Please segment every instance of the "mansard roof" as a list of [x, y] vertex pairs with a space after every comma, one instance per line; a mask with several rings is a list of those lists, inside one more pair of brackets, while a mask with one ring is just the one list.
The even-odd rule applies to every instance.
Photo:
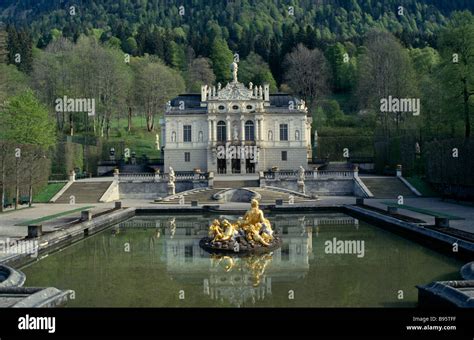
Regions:
[[[201, 94], [190, 93], [188, 94], [181, 94], [171, 100], [170, 103], [171, 110], [166, 114], [203, 114], [207, 113], [207, 107], [201, 107]], [[272, 111], [272, 108], [278, 109], [287, 108], [290, 102], [292, 102], [296, 105], [299, 101], [299, 99], [292, 95], [284, 93], [275, 93], [270, 95], [270, 106], [266, 107], [266, 111]], [[177, 110], [181, 103], [184, 103], [185, 110]]]
[[171, 100], [171, 107], [178, 107], [180, 104], [180, 102], [184, 102], [186, 108], [200, 108], [201, 99], [201, 95], [199, 94], [181, 94]]
[[295, 105], [299, 102], [298, 98], [289, 94], [283, 93], [276, 93], [274, 94], [270, 94], [270, 107], [288, 107], [289, 103], [292, 101]]

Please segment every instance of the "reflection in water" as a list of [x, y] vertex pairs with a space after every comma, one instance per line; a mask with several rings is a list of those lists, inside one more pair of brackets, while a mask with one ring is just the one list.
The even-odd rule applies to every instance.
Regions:
[[[74, 289], [77, 297], [69, 306], [136, 307], [227, 307], [231, 306], [286, 307], [337, 307], [414, 306], [417, 298], [416, 284], [428, 283], [434, 280], [456, 280], [461, 263], [383, 230], [342, 214], [328, 213], [324, 214], [280, 214], [267, 217], [282, 237], [282, 247], [266, 255], [244, 257], [211, 255], [199, 247], [200, 238], [207, 236], [209, 223], [216, 218], [236, 219], [233, 215], [218, 216], [214, 215], [143, 216], [131, 219], [66, 248], [23, 269], [29, 286], [54, 286], [61, 289]], [[360, 258], [353, 254], [327, 253], [325, 243], [334, 240], [364, 240], [366, 247], [364, 256]], [[404, 290], [404, 300], [400, 301], [396, 295], [399, 290]], [[186, 299], [179, 299], [179, 291], [185, 292]], [[289, 299], [289, 290], [294, 291], [294, 299]]]
[[273, 253], [261, 255], [255, 255], [244, 257], [216, 255], [211, 255], [211, 267], [209, 279], [203, 279], [204, 293], [214, 300], [221, 299], [225, 299], [233, 305], [239, 307], [249, 300], [253, 303], [257, 300], [261, 300], [265, 298], [265, 293], [271, 294], [271, 279], [265, 272], [267, 267], [272, 261]]
[[[313, 245], [312, 236], [314, 227], [318, 236], [319, 225], [351, 225], [358, 226], [358, 220], [345, 215], [333, 216], [306, 216], [282, 215], [273, 222], [277, 231], [283, 235], [284, 241], [282, 247], [269, 254], [242, 257], [234, 256], [210, 255], [199, 247], [199, 241], [207, 232], [208, 218], [197, 217], [192, 220], [181, 219], [177, 222], [175, 217], [158, 220], [154, 218], [137, 218], [121, 223], [119, 228], [156, 228], [152, 238], [158, 239], [164, 234], [164, 253], [162, 258], [166, 263], [168, 273], [175, 279], [188, 282], [192, 280], [201, 280], [204, 293], [214, 300], [225, 300], [238, 308], [248, 302], [254, 303], [263, 299], [272, 292], [272, 283], [289, 282], [303, 279], [309, 269], [309, 261], [313, 256]], [[236, 218], [231, 215], [224, 218]]]

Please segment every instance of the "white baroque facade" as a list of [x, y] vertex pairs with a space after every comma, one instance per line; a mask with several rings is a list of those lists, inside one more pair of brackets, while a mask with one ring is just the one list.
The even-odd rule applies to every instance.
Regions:
[[204, 172], [213, 172], [221, 174], [240, 174], [253, 173], [275, 167], [281, 170], [297, 170], [300, 166], [307, 167], [308, 159], [311, 155], [311, 127], [312, 119], [307, 114], [305, 102], [286, 94], [269, 94], [269, 85], [254, 86], [251, 82], [248, 87], [237, 81], [237, 64], [233, 63], [234, 79], [224, 87], [203, 85], [200, 94], [188, 94], [180, 95], [169, 102], [161, 126], [161, 135], [164, 148], [164, 169], [171, 167], [177, 171], [191, 171], [198, 169]]

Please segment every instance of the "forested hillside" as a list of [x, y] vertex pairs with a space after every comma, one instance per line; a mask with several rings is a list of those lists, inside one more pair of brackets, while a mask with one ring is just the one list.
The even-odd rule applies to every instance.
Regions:
[[[472, 107], [474, 103], [474, 0], [297, 0], [291, 1], [269, 0], [102, 0], [51, 1], [47, 0], [3, 0], [0, 4], [0, 17], [7, 34], [0, 34], [0, 55], [7, 55], [7, 65], [0, 64], [0, 114], [13, 113], [11, 119], [0, 125], [0, 131], [17, 125], [12, 97], [21, 102], [34, 96], [43, 115], [46, 109], [54, 120], [58, 136], [97, 138], [111, 147], [127, 146], [139, 153], [152, 158], [160, 156], [155, 146], [158, 123], [170, 99], [182, 92], [199, 92], [202, 84], [225, 83], [231, 79], [230, 65], [238, 53], [239, 82], [256, 84], [269, 83], [271, 92], [289, 92], [306, 101], [313, 120], [313, 133], [318, 132], [318, 147], [313, 150], [315, 158], [344, 159], [341, 149], [350, 148], [351, 156], [373, 158], [380, 173], [401, 163], [408, 173], [426, 174], [423, 157], [427, 157], [428, 142], [444, 140], [439, 148], [458, 144], [467, 145], [472, 138]], [[96, 113], [93, 117], [83, 113], [63, 112], [55, 109], [55, 100], [65, 97], [96, 99]], [[381, 100], [399, 98], [419, 103], [417, 113], [382, 109]], [[467, 149], [459, 153], [464, 157], [457, 169], [470, 169], [471, 158]], [[78, 155], [75, 166], [90, 171], [89, 157]], [[438, 165], [446, 160], [435, 160], [436, 153], [431, 153], [428, 158]], [[449, 181], [469, 178], [455, 173]], [[26, 137], [15, 142], [30, 143]], [[53, 173], [66, 172], [53, 167]]]
[[184, 69], [186, 65], [186, 56], [190, 47], [196, 56], [209, 57], [216, 37], [224, 39], [230, 49], [244, 58], [252, 52], [256, 53], [268, 63], [278, 84], [283, 80], [281, 66], [284, 56], [300, 43], [304, 43], [308, 48], [324, 48], [337, 41], [344, 42], [350, 47], [361, 45], [364, 35], [372, 28], [381, 28], [393, 33], [405, 46], [420, 47], [427, 45], [436, 46], [436, 32], [446, 24], [447, 18], [453, 10], [473, 8], [474, 2], [467, 0], [386, 0], [382, 1], [332, 0], [299, 0], [291, 1], [269, 0], [212, 0], [208, 1], [190, 0], [102, 0], [59, 1], [43, 0], [5, 0], [0, 3], [0, 20], [22, 27], [28, 27], [40, 47], [44, 47], [59, 33], [76, 41], [81, 34], [98, 35], [102, 42], [111, 41], [132, 55], [156, 54], [169, 65]]

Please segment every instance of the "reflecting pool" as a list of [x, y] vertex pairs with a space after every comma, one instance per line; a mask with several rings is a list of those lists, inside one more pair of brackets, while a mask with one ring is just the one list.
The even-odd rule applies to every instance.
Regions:
[[[270, 221], [282, 235], [284, 246], [270, 254], [241, 258], [229, 256], [212, 256], [199, 247], [199, 240], [207, 234], [208, 225], [217, 215], [142, 216], [130, 219], [22, 268], [27, 277], [26, 286], [50, 286], [75, 290], [75, 298], [67, 306], [82, 307], [350, 307], [404, 307], [415, 306], [417, 299], [416, 284], [425, 284], [435, 280], [460, 279], [459, 270], [463, 263], [381, 229], [343, 214], [330, 213], [326, 214], [268, 214]], [[223, 215], [219, 217], [235, 220], [239, 216]]]

